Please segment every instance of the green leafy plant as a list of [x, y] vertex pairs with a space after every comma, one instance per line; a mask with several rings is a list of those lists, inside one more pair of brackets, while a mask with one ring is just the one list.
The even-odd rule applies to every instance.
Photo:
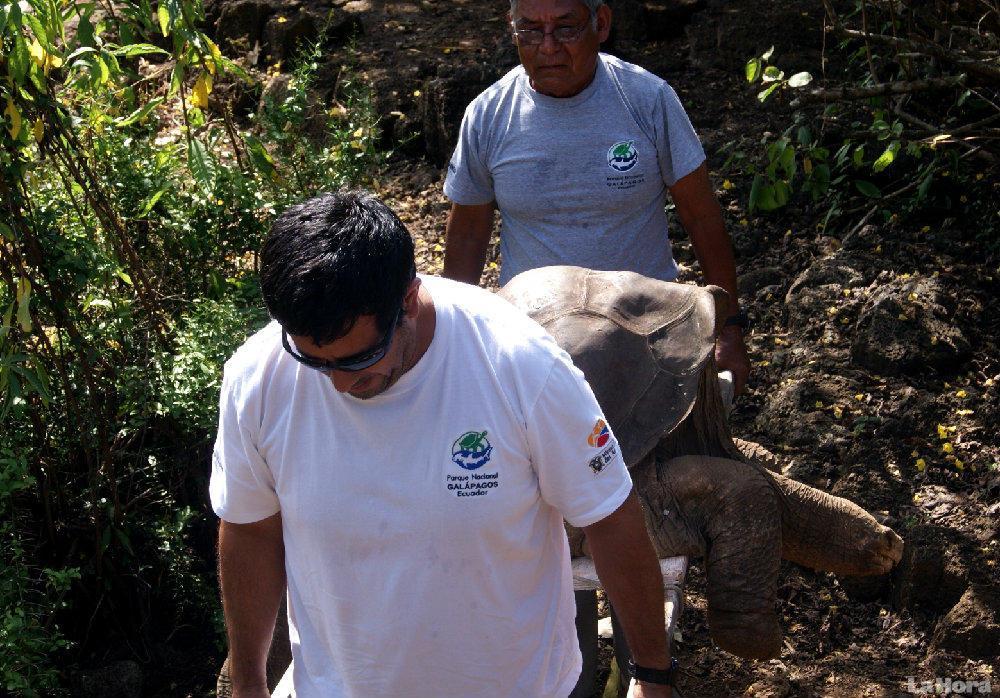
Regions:
[[224, 82], [259, 80], [226, 57], [202, 30], [203, 12], [198, 0], [135, 1], [98, 13], [92, 1], [61, 6], [45, 0], [0, 4], [0, 391], [0, 528], [5, 553], [0, 565], [0, 692], [55, 695], [77, 661], [123, 647], [144, 659], [171, 633], [190, 632], [195, 639], [220, 626], [211, 559], [202, 549], [213, 528], [202, 497], [223, 361], [244, 338], [266, 321], [255, 285], [256, 254], [275, 212], [318, 191], [363, 183], [377, 172], [386, 155], [378, 150], [378, 127], [368, 89], [345, 70], [332, 105], [319, 104], [308, 95], [319, 65], [319, 45], [308, 49], [288, 80], [289, 89], [246, 127], [235, 123], [230, 105], [217, 103], [214, 89]]

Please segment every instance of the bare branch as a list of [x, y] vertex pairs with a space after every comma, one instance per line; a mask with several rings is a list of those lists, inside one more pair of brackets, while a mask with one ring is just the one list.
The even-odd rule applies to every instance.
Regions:
[[967, 76], [963, 75], [932, 78], [922, 80], [890, 82], [862, 87], [844, 87], [828, 89], [815, 89], [804, 93], [791, 102], [790, 106], [794, 109], [805, 104], [864, 99], [875, 97], [952, 88], [964, 84]]

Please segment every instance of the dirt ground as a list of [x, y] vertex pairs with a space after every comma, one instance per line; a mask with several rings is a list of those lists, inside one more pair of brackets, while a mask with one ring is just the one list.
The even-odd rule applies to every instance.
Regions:
[[[727, 142], [757, 143], [766, 131], [787, 124], [787, 114], [758, 104], [743, 77], [744, 61], [774, 45], [786, 70], [815, 70], [822, 50], [821, 5], [800, 0], [772, 3], [714, 1], [655, 26], [638, 27], [623, 15], [610, 51], [664, 76], [677, 91], [702, 139], [738, 257], [743, 303], [754, 325], [748, 339], [753, 369], [748, 392], [737, 401], [732, 418], [734, 435], [757, 441], [781, 456], [791, 477], [860, 503], [907, 540], [906, 557], [891, 579], [847, 580], [783, 564], [778, 607], [786, 635], [781, 657], [770, 661], [744, 661], [713, 646], [707, 631], [703, 568], [693, 560], [677, 651], [683, 696], [902, 696], [937, 677], [990, 682], [1000, 692], [1000, 646], [997, 623], [1000, 499], [1000, 455], [995, 424], [1000, 416], [996, 234], [992, 247], [956, 213], [943, 212], [835, 233], [819, 233], [822, 211], [794, 204], [768, 217], [746, 212], [750, 182], [736, 171], [722, 170]], [[495, 0], [427, 0], [412, 2], [334, 1], [336, 10], [357, 17], [363, 29], [354, 47], [354, 64], [374, 86], [387, 135], [399, 150], [377, 186], [416, 236], [419, 271], [433, 274], [441, 269], [447, 202], [442, 193], [442, 159], [448, 127], [431, 134], [435, 123], [454, 119], [456, 95], [472, 95], [517, 61], [505, 31], [506, 3]], [[697, 264], [685, 233], [674, 223], [674, 247], [685, 281], [697, 281]], [[987, 178], [968, 196], [994, 208], [1000, 184]], [[496, 285], [495, 250], [486, 283]], [[456, 87], [453, 75], [473, 76]], [[347, 59], [333, 50], [330, 63]]]

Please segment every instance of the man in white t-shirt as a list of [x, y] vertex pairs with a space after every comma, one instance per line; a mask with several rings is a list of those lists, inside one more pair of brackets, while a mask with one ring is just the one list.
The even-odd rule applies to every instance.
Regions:
[[[287, 210], [273, 224], [261, 256], [261, 292], [274, 321], [247, 341], [226, 364], [210, 489], [213, 506], [220, 519], [220, 577], [229, 641], [234, 698], [266, 697], [265, 658], [286, 583], [295, 694], [300, 698], [427, 696], [564, 698], [573, 688], [580, 670], [568, 549], [562, 519], [585, 530], [596, 566], [624, 627], [635, 663], [656, 681], [668, 670], [660, 572], [618, 445], [581, 373], [543, 329], [504, 301], [480, 289], [440, 278], [415, 276], [412, 240], [397, 216], [370, 195], [350, 192], [323, 195]], [[671, 696], [669, 684], [635, 682], [632, 696]]]

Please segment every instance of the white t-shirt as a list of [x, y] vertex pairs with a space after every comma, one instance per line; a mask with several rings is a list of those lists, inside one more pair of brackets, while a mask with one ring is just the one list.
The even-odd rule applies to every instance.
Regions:
[[706, 160], [703, 148], [674, 90], [662, 79], [637, 66], [600, 53], [593, 81], [577, 95], [560, 99], [535, 92], [522, 65], [517, 67], [481, 94], [467, 107], [443, 190], [454, 203], [472, 205], [496, 201], [501, 218], [501, 285], [527, 269], [562, 264], [601, 270], [629, 270], [668, 282], [678, 276], [669, 241], [665, 203], [667, 190]]
[[227, 522], [248, 523], [282, 512], [295, 690], [298, 698], [428, 696], [564, 698], [575, 686], [581, 663], [574, 626], [575, 612], [569, 554], [561, 519], [586, 527], [615, 511], [631, 491], [631, 481], [614, 438], [583, 375], [543, 329], [504, 300], [478, 288], [442, 279], [421, 277], [433, 298], [437, 322], [432, 342], [422, 359], [385, 393], [364, 401], [337, 392], [326, 377], [295, 362], [280, 346], [280, 328], [273, 323], [249, 339], [226, 364], [210, 490], [214, 511]]

